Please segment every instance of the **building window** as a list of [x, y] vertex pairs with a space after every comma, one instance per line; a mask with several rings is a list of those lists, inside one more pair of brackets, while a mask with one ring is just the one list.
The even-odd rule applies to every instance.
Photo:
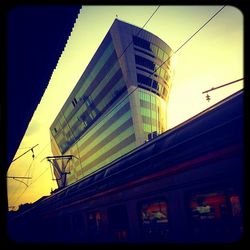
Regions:
[[141, 50], [137, 48], [134, 49], [138, 51], [139, 51], [154, 58], [154, 57], [158, 57], [161, 61], [166, 61], [168, 57], [167, 53], [162, 50], [162, 49], [158, 47], [146, 40], [136, 36], [133, 36], [133, 41], [134, 45], [135, 45], [151, 52], [153, 55], [144, 51]]
[[144, 84], [148, 86], [151, 86], [152, 82], [152, 79], [148, 77], [141, 74], [137, 74], [137, 81], [140, 83]]
[[140, 83], [148, 86], [158, 91], [159, 91], [159, 86], [158, 82], [148, 77], [141, 74], [137, 74], [137, 79], [138, 83]]
[[138, 48], [134, 48], [136, 52], [137, 51], [138, 51], [153, 58], [155, 57], [155, 56]]
[[[144, 68], [137, 66], [136, 65], [136, 69], [140, 70], [149, 74], [150, 75], [154, 74], [153, 73], [153, 71], [150, 71]], [[158, 75], [156, 74], [153, 75], [156, 77], [158, 77]]]
[[133, 36], [133, 42], [135, 45], [143, 48], [150, 51], [150, 42], [147, 41], [137, 36]]
[[153, 71], [154, 71], [155, 67], [155, 64], [151, 61], [143, 57], [136, 55], [135, 56], [135, 60], [136, 64], [143, 66]]
[[73, 106], [75, 107], [77, 103], [77, 101], [75, 97], [72, 102]]

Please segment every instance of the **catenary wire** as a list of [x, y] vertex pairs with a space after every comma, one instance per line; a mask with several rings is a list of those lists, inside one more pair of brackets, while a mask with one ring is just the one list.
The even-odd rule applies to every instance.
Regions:
[[[30, 170], [31, 172], [31, 168], [33, 164], [33, 168], [32, 169], [34, 169], [34, 163], [37, 159], [38, 156], [49, 146], [52, 139], [51, 139], [49, 143], [47, 143], [44, 147], [32, 160], [24, 176], [25, 176], [25, 178]], [[18, 185], [14, 191], [13, 194], [12, 192], [9, 198], [9, 203], [11, 203], [11, 201], [17, 192], [17, 191], [19, 188], [21, 184], [22, 183], [18, 183]], [[35, 182], [33, 182], [27, 186], [25, 190], [32, 184]], [[24, 192], [19, 195], [22, 196]], [[34, 172], [35, 171], [32, 171], [32, 176]], [[17, 201], [13, 202], [14, 204], [18, 201], [16, 200]]]
[[[182, 48], [199, 32], [216, 16], [227, 6], [225, 5], [221, 8], [210, 18], [193, 34], [187, 39], [182, 43], [182, 45], [177, 48], [178, 49], [156, 69], [149, 75], [149, 77], [155, 73], [158, 68], [160, 68], [164, 63], [170, 59], [172, 55], [177, 53]], [[129, 93], [118, 101], [116, 105], [112, 108], [105, 114], [104, 114], [103, 118], [104, 118], [120, 105], [123, 102], [139, 88], [138, 86], [134, 86], [134, 89]], [[99, 124], [100, 123], [95, 123], [97, 124], [93, 124], [92, 127], [93, 128]], [[80, 138], [76, 141], [77, 142], [78, 142]], [[119, 59], [121, 56], [117, 58]], [[120, 54], [123, 55], [123, 54], [124, 53]]]
[[183, 42], [181, 46], [177, 47], [179, 48], [172, 53], [174, 54], [172, 54], [152, 72], [149, 76], [149, 77], [151, 76], [160, 68], [175, 54], [190, 41], [193, 37], [205, 27], [209, 22], [223, 10], [226, 6], [225, 4], [224, 6], [223, 6], [210, 18], [195, 32], [184, 42]]

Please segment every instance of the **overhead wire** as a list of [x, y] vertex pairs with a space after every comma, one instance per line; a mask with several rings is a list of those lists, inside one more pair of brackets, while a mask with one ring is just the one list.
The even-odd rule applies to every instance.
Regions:
[[49, 168], [48, 166], [34, 181], [27, 186], [25, 188], [23, 191], [17, 198], [13, 203], [13, 204], [17, 203], [17, 202], [22, 196], [30, 186], [36, 182], [41, 176], [45, 174], [45, 172], [47, 172]]
[[[39, 153], [35, 156], [34, 157], [29, 165], [29, 166], [24, 176], [26, 177], [27, 175], [31, 170], [32, 164], [33, 166], [32, 171], [33, 169], [31, 176], [33, 176], [34, 172], [35, 169], [33, 163], [34, 165], [35, 160], [37, 160], [39, 155], [49, 146], [52, 139], [51, 139], [49, 143], [47, 143]], [[8, 200], [9, 200], [9, 203], [11, 203], [11, 201], [17, 192], [17, 190], [19, 190], [21, 183], [19, 183], [15, 190], [11, 195]], [[28, 185], [28, 180], [26, 185], [26, 187], [24, 192], [23, 192], [18, 196], [22, 196], [24, 193], [29, 186], [34, 183], [35, 182], [33, 182], [29, 184]], [[39, 174], [39, 178], [45, 173], [43, 172], [40, 176]], [[14, 204], [18, 201], [17, 200], [13, 202], [15, 203]]]
[[[186, 40], [182, 43], [182, 45], [178, 47], [179, 48], [172, 53], [174, 54], [169, 55], [167, 59], [161, 63], [157, 68], [156, 66], [152, 73], [150, 73], [147, 77], [151, 79], [151, 82], [149, 90], [150, 94], [150, 115], [151, 133], [152, 133], [153, 131], [152, 126], [153, 128], [152, 122], [153, 118], [152, 117], [152, 109], [151, 111], [152, 104], [152, 100], [151, 102], [152, 95], [151, 95], [153, 87], [152, 87], [154, 80], [150, 77], [154, 75], [154, 73], [158, 71], [166, 62], [170, 60], [171, 57], [175, 54], [191, 40], [197, 33], [201, 30], [217, 15], [224, 9], [226, 5], [225, 5], [222, 7], [211, 17], [196, 31]], [[156, 130], [158, 133], [157, 128], [157, 119], [156, 122]], [[138, 86], [137, 87], [138, 89]]]
[[24, 190], [16, 199], [13, 203], [13, 204], [17, 203], [17, 202], [25, 192], [28, 188], [28, 186], [26, 186]]
[[47, 172], [49, 168], [48, 166], [33, 182], [28, 185], [30, 186], [26, 186], [22, 193], [21, 193], [13, 203], [14, 204], [16, 204], [18, 200], [19, 200], [29, 187], [35, 183], [41, 176], [45, 174], [45, 172]]
[[[21, 184], [21, 182], [19, 182], [17, 186], [14, 191], [14, 192], [11, 193], [9, 199], [9, 204], [11, 200], [17, 192], [17, 191], [19, 188]], [[33, 163], [34, 159], [33, 158], [29, 165], [28, 169], [27, 169], [25, 174], [24, 176], [25, 178], [30, 168]]]
[[195, 32], [186, 40], [182, 43], [182, 45], [178, 47], [178, 49], [174, 51], [172, 55], [171, 55], [152, 72], [149, 76], [149, 77], [151, 76], [160, 68], [175, 54], [183, 47], [198, 33], [215, 17], [216, 16], [227, 6], [225, 5], [223, 6], [210, 18]]
[[[183, 42], [181, 46], [179, 46], [175, 52], [164, 61], [163, 62], [160, 66], [155, 69], [148, 77], [152, 76], [159, 68], [163, 65], [175, 54], [187, 44], [195, 35], [199, 32], [214, 18], [227, 6], [225, 5], [222, 7], [210, 18], [193, 34], [187, 39]], [[103, 119], [104, 118], [108, 115], [114, 110], [131, 95], [139, 88], [138, 86], [134, 86], [134, 89], [130, 91], [127, 95], [121, 98], [107, 113], [103, 115]], [[99, 124], [100, 123], [95, 123], [97, 124], [93, 124], [92, 127], [93, 128]], [[120, 58], [124, 53], [123, 53], [118, 57], [118, 61]], [[143, 29], [142, 27], [138, 33]], [[152, 18], [152, 14], [150, 18], [150, 19]], [[129, 44], [129, 45], [130, 46], [132, 43]], [[147, 20], [146, 24], [148, 22]], [[145, 26], [146, 25], [142, 26], [145, 27]], [[79, 140], [78, 138], [77, 142]], [[128, 45], [126, 48], [127, 49]], [[158, 8], [157, 9], [158, 11]]]
[[20, 147], [19, 146], [18, 150], [28, 149], [29, 148], [29, 149], [33, 147]]
[[45, 172], [49, 170], [48, 169], [51, 167], [49, 165], [37, 178], [29, 185], [33, 185]]
[[[37, 158], [43, 151], [44, 153], [44, 151], [51, 143], [52, 139], [50, 139], [50, 140], [43, 148], [36, 156], [35, 158], [38, 160], [38, 158]], [[35, 171], [35, 169], [37, 168], [33, 167], [31, 175], [32, 177], [34, 175]]]
[[[145, 23], [140, 29], [136, 35], [140, 35], [139, 34], [151, 19], [153, 17], [160, 7], [160, 5], [158, 5], [158, 7], [156, 9], [148, 19]], [[121, 55], [119, 56], [117, 60], [119, 60], [130, 46], [133, 42], [133, 40], [131, 40], [129, 44], [127, 46], [123, 51]]]

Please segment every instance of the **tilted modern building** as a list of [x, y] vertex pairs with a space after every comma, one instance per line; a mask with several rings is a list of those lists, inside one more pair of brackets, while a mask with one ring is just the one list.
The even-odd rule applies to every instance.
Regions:
[[[104, 166], [142, 144], [155, 135], [166, 131], [167, 125], [166, 109], [172, 80], [172, 70], [171, 59], [167, 60], [173, 53], [170, 47], [158, 37], [149, 32], [116, 19], [71, 93], [50, 128], [52, 152], [54, 156], [67, 155], [73, 155], [69, 168], [71, 172], [66, 175], [66, 180], [60, 177], [60, 172], [66, 166], [65, 160], [54, 160], [55, 167], [54, 171], [59, 187], [70, 184]], [[166, 59], [166, 63], [159, 67]]]

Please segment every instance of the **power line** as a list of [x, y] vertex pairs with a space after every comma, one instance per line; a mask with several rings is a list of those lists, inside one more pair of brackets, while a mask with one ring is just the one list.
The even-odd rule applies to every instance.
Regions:
[[29, 148], [30, 149], [32, 147], [19, 147], [18, 150], [28, 149]]
[[193, 34], [183, 43], [182, 44], [177, 50], [173, 52], [173, 54], [168, 57], [164, 62], [163, 60], [163, 63], [154, 70], [153, 73], [151, 73], [148, 77], [152, 76], [156, 71], [160, 68], [175, 54], [190, 41], [193, 37], [205, 27], [213, 18], [219, 14], [219, 12], [220, 12], [227, 6], [225, 5], [222, 7], [210, 18]]
[[[21, 183], [18, 183], [19, 185], [18, 184], [14, 191], [10, 194], [9, 200], [10, 202], [13, 196], [14, 198], [14, 196], [17, 192], [17, 191], [19, 188]], [[32, 159], [26, 172], [24, 176], [26, 176], [30, 167], [33, 163], [34, 159]]]
[[[144, 24], [142, 28], [140, 28], [140, 29], [136, 35], [140, 35], [139, 34], [147, 24], [157, 11], [160, 7], [160, 4], [148, 19], [145, 24]], [[117, 60], [119, 60], [130, 46], [133, 42], [133, 40], [130, 41], [130, 42], [119, 57], [118, 58]]]
[[14, 162], [15, 161], [24, 155], [31, 150], [33, 154], [32, 155], [33, 159], [34, 158], [34, 154], [33, 149], [34, 148], [40, 144], [36, 144], [36, 145], [32, 147], [28, 150], [26, 151], [22, 154], [13, 160], [11, 161]]
[[33, 185], [46, 171], [49, 171], [47, 170], [51, 167], [50, 166], [48, 167], [35, 179], [29, 186]]
[[[163, 65], [175, 54], [185, 45], [203, 28], [222, 10], [225, 6], [225, 5], [221, 8], [207, 21], [192, 35], [170, 56], [157, 68], [147, 77], [153, 76], [152, 75]], [[124, 101], [133, 93], [139, 88], [138, 86], [134, 86], [134, 89], [129, 93], [117, 102], [117, 104], [104, 115], [103, 118], [104, 118], [109, 114], [116, 108]], [[100, 123], [95, 123], [97, 124], [93, 124], [92, 128], [93, 128], [99, 124]], [[118, 56], [118, 59], [124, 54], [123, 52], [119, 58]], [[127, 46], [125, 50], [126, 50], [128, 46]], [[77, 142], [80, 138], [76, 141]], [[151, 15], [150, 19], [152, 17]], [[148, 22], [147, 20], [146, 24]], [[140, 29], [139, 33], [141, 31]], [[128, 44], [131, 45], [131, 44], [132, 43]], [[157, 9], [158, 11], [158, 8]]]
[[22, 183], [26, 185], [27, 188], [28, 186], [29, 185], [21, 180], [18, 179], [31, 179], [31, 177], [25, 177], [11, 176], [7, 176], [7, 178], [11, 178]]
[[14, 205], [16, 203], [25, 192], [27, 190], [28, 186], [27, 186], [21, 194], [21, 196], [20, 194], [17, 198], [13, 203]]
[[202, 92], [202, 94], [207, 93], [214, 90], [218, 89], [222, 87], [226, 87], [224, 86], [230, 85], [237, 82], [244, 80], [244, 78], [240, 78], [240, 79], [235, 80], [227, 83], [219, 86], [217, 87], [213, 87], [210, 89]]
[[206, 98], [207, 101], [210, 101], [211, 98], [209, 94], [208, 96], [208, 92], [213, 91], [220, 88], [230, 85], [234, 83], [236, 83], [240, 81], [244, 80], [244, 78], [240, 78], [242, 79], [238, 79], [227, 83], [216, 87], [212, 87], [211, 89], [204, 91], [201, 93], [203, 94], [207, 93]]
[[7, 176], [7, 178], [11, 178], [16, 179], [14, 178], [25, 179], [31, 179], [31, 177], [27, 177], [19, 176], [21, 177], [15, 176]]
[[45, 146], [37, 155], [36, 157], [37, 157], [46, 149], [49, 144], [50, 146], [50, 144], [52, 140], [51, 138], [50, 140]]
[[45, 174], [46, 171], [48, 171], [49, 167], [48, 167], [33, 181], [35, 182], [33, 182], [28, 186], [26, 186], [26, 188], [24, 190], [17, 198], [13, 203], [14, 204], [19, 200], [29, 187], [33, 184], [44, 174]]
[[[31, 150], [33, 154], [32, 155], [32, 160], [24, 176], [25, 178], [26, 176], [30, 171], [32, 165], [34, 161], [34, 159], [39, 155], [34, 156], [33, 148], [37, 146], [39, 144], [37, 144], [34, 146], [29, 148], [29, 150], [28, 150], [18, 157], [12, 161], [12, 162], [16, 160]], [[14, 196], [19, 188], [20, 186], [20, 182], [19, 184], [16, 188], [14, 192], [13, 191], [12, 196]], [[27, 183], [22, 182], [24, 181], [20, 181], [16, 179], [18, 181], [25, 184], [28, 188], [28, 180]], [[8, 199], [11, 200], [11, 197]]]
[[[45, 150], [52, 140], [52, 138], [49, 143], [45, 145], [45, 146], [32, 160], [24, 176], [26, 176], [30, 170], [32, 165], [39, 155]], [[9, 198], [10, 202], [12, 198], [13, 196], [14, 198], [14, 196], [17, 192], [17, 191], [19, 188], [21, 183], [19, 183], [19, 184], [16, 188], [15, 190]], [[26, 183], [24, 183], [27, 187], [26, 186], [26, 190], [32, 183], [28, 185], [28, 181], [26, 185]], [[33, 175], [34, 170], [32, 173]]]
[[[219, 14], [219, 12], [223, 10], [224, 9], [226, 5], [225, 5], [221, 8], [210, 18], [194, 33], [184, 42], [183, 42], [181, 46], [176, 50], [164, 61], [157, 67], [156, 67], [152, 73], [148, 75], [148, 79], [149, 77], [151, 80], [150, 88], [149, 89], [150, 93], [152, 93], [152, 91], [153, 79], [151, 78], [158, 69], [162, 68], [163, 65], [175, 54], [190, 41], [193, 37], [207, 25], [215, 16]], [[151, 134], [152, 132], [152, 121], [151, 104], [152, 106], [151, 99], [151, 94], [150, 96], [150, 111], [151, 129]], [[137, 87], [138, 89], [138, 86]]]

